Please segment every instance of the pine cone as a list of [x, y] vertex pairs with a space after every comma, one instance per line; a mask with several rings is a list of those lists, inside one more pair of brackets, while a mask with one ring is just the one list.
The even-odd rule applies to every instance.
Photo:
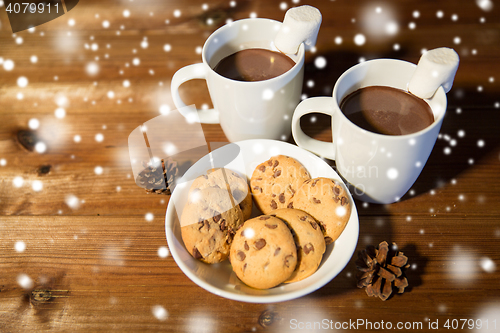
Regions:
[[384, 241], [379, 244], [378, 248], [370, 246], [363, 250], [358, 252], [358, 260], [355, 262], [359, 271], [358, 276], [358, 288], [366, 287], [366, 292], [368, 296], [373, 296], [378, 297], [384, 301], [389, 298], [393, 291], [393, 288], [398, 288], [398, 293], [403, 293], [408, 284], [407, 278], [404, 274], [404, 270], [409, 267], [408, 259], [402, 252], [395, 250], [398, 247], [393, 243], [393, 249], [389, 249], [388, 243]]
[[136, 181], [137, 185], [145, 189], [148, 194], [152, 193], [170, 195], [171, 191], [170, 187], [178, 173], [177, 162], [169, 158], [165, 159], [167, 160], [162, 159], [161, 162], [154, 163], [154, 164], [143, 162], [144, 170], [139, 173]]

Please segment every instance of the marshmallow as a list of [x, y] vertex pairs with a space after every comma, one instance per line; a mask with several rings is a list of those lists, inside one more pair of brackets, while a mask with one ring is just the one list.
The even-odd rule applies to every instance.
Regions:
[[288, 10], [285, 15], [283, 23], [274, 40], [275, 46], [282, 52], [288, 54], [293, 54], [297, 53], [299, 46], [303, 41], [307, 50], [315, 46], [320, 26], [322, 21], [322, 17], [320, 11], [314, 7], [305, 5], [303, 6], [295, 7]]
[[408, 88], [409, 92], [421, 98], [428, 98], [432, 97], [437, 89], [442, 85], [446, 93], [451, 89], [456, 72], [458, 68], [459, 60], [459, 56], [453, 49], [441, 47], [426, 52], [421, 56], [416, 69], [409, 83]]

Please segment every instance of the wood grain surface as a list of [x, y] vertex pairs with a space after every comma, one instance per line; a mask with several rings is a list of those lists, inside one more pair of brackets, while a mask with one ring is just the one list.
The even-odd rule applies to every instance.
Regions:
[[[5, 8], [7, 1], [0, 1], [0, 332], [39, 332], [160, 331], [183, 332], [297, 332], [354, 330], [351, 326], [335, 330], [335, 324], [356, 321], [413, 324], [408, 331], [455, 331], [500, 332], [500, 116], [500, 3], [492, 1], [413, 0], [361, 1], [332, 0], [290, 1], [239, 0], [233, 1], [86, 0], [61, 17], [30, 30], [12, 34]], [[170, 94], [170, 79], [179, 68], [202, 61], [199, 49], [214, 30], [230, 21], [255, 16], [282, 20], [286, 8], [306, 3], [321, 10], [323, 19], [315, 51], [306, 54], [303, 94], [308, 97], [331, 95], [334, 83], [343, 71], [363, 60], [392, 57], [417, 63], [422, 50], [443, 46], [455, 48], [461, 60], [453, 88], [448, 95], [448, 108], [441, 132], [425, 168], [411, 190], [397, 203], [383, 206], [356, 201], [361, 226], [357, 251], [385, 240], [396, 243], [412, 263], [407, 273], [410, 285], [406, 292], [384, 301], [368, 297], [364, 290], [356, 288], [356, 255], [336, 278], [312, 294], [290, 301], [272, 304], [251, 304], [228, 300], [205, 291], [184, 275], [168, 252], [163, 219], [169, 195], [148, 195], [134, 183], [128, 151], [128, 135], [137, 127], [160, 114], [161, 107], [175, 109]], [[205, 82], [196, 79], [181, 86], [181, 97], [189, 104], [212, 106]], [[332, 140], [328, 117], [317, 114], [301, 119], [306, 133], [322, 141]], [[219, 125], [202, 125], [207, 142], [227, 141]], [[356, 34], [363, 34], [367, 41], [359, 46], [353, 41]], [[314, 65], [318, 56], [327, 60], [324, 69]], [[398, 27], [392, 35], [384, 29], [391, 21]], [[305, 327], [330, 320], [332, 327]], [[361, 325], [357, 331], [388, 331]], [[469, 328], [461, 319], [474, 320], [474, 330]], [[38, 153], [34, 144], [42, 141], [46, 147]], [[438, 321], [439, 328], [431, 330], [429, 324]], [[450, 327], [454, 319], [459, 328]], [[18, 78], [27, 78], [26, 86]]]

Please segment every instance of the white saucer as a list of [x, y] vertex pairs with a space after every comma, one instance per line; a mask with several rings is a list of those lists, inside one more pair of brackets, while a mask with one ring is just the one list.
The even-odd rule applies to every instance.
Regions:
[[166, 236], [170, 252], [179, 267], [194, 283], [212, 293], [233, 300], [256, 303], [270, 303], [291, 300], [308, 294], [322, 287], [338, 275], [350, 260], [355, 250], [359, 233], [359, 223], [357, 211], [351, 196], [352, 210], [348, 224], [342, 234], [334, 243], [327, 246], [323, 259], [317, 271], [309, 277], [301, 281], [289, 284], [283, 284], [267, 290], [259, 290], [251, 288], [242, 283], [232, 271], [229, 261], [216, 264], [206, 264], [195, 259], [187, 252], [182, 240], [180, 226], [176, 211], [182, 212], [190, 185], [193, 179], [202, 174], [212, 167], [224, 167], [235, 171], [249, 179], [257, 165], [275, 155], [286, 155], [297, 159], [310, 173], [312, 178], [321, 177], [326, 177], [342, 181], [338, 175], [325, 161], [313, 154], [294, 145], [279, 141], [267, 140], [249, 140], [227, 145], [215, 150], [198, 161], [187, 171], [183, 178], [188, 180], [175, 188], [170, 199], [166, 213]]

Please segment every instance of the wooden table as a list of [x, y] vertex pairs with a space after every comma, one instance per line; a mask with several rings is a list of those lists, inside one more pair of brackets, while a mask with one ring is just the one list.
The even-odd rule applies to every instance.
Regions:
[[[0, 190], [0, 332], [50, 331], [170, 331], [174, 332], [313, 331], [300, 328], [326, 321], [329, 329], [364, 320], [358, 331], [385, 331], [388, 323], [427, 332], [437, 324], [440, 331], [465, 331], [464, 319], [482, 320], [481, 332], [500, 331], [500, 151], [499, 147], [500, 67], [500, 6], [492, 1], [412, 0], [403, 1], [389, 0], [379, 5], [369, 1], [315, 0], [306, 3], [321, 9], [323, 21], [315, 52], [306, 55], [304, 95], [310, 96], [330, 95], [338, 75], [359, 61], [387, 57], [417, 62], [422, 50], [445, 46], [455, 48], [462, 58], [453, 89], [448, 95], [448, 110], [438, 140], [424, 170], [408, 194], [395, 204], [379, 205], [356, 202], [361, 226], [357, 250], [384, 240], [396, 243], [413, 264], [407, 273], [410, 286], [405, 293], [383, 301], [368, 296], [356, 286], [355, 256], [338, 276], [322, 288], [302, 298], [275, 304], [249, 304], [228, 300], [205, 291], [186, 278], [168, 253], [164, 227], [165, 210], [170, 196], [148, 195], [133, 182], [126, 141], [131, 130], [159, 114], [161, 107], [174, 109], [169, 90], [171, 77], [180, 67], [200, 61], [199, 48], [213, 31], [230, 19], [235, 20], [253, 16], [283, 20], [284, 8], [296, 5], [296, 1], [245, 1], [152, 0], [108, 1], [82, 0], [70, 13], [34, 29], [12, 34], [4, 7], [0, 9]], [[193, 81], [182, 86], [182, 94], [188, 103], [211, 105], [204, 81]], [[304, 121], [308, 134], [323, 140], [330, 140], [328, 119], [317, 115], [318, 122]], [[226, 141], [219, 125], [202, 125], [208, 142]], [[327, 67], [317, 68], [314, 63], [317, 56], [326, 58]], [[367, 41], [360, 46], [353, 41], [356, 34], [363, 34]], [[386, 31], [386, 22], [394, 22], [397, 29]]]

